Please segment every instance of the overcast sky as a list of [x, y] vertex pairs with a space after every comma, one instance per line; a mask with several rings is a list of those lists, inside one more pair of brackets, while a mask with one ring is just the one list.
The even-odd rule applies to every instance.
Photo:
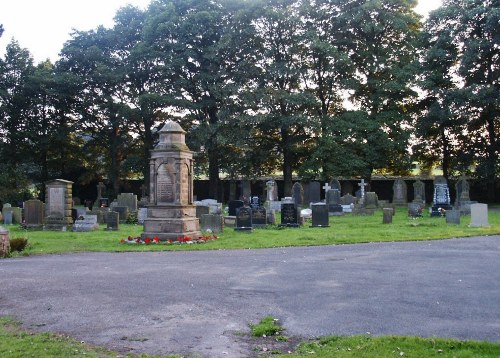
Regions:
[[[0, 40], [0, 57], [4, 56], [6, 45], [14, 38], [18, 41], [21, 47], [28, 49], [33, 56], [36, 63], [49, 58], [53, 63], [57, 60], [59, 52], [62, 48], [64, 43], [68, 40], [72, 29], [83, 30], [95, 29], [99, 24], [110, 28], [113, 24], [113, 17], [118, 9], [127, 4], [131, 4], [142, 9], [146, 8], [151, 0], [0, 0], [0, 22], [4, 28], [4, 33]], [[441, 4], [441, 0], [420, 0], [416, 11], [424, 15], [429, 11], [435, 9]]]

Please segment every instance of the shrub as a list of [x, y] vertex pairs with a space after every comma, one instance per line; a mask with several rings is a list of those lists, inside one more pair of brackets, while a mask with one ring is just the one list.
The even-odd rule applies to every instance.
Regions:
[[28, 244], [28, 239], [24, 238], [14, 238], [16, 239], [11, 239], [10, 242], [11, 252], [16, 251], [20, 252], [24, 250]]

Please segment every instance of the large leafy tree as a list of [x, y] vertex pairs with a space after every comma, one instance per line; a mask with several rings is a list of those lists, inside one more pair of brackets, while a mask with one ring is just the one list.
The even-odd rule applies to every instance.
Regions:
[[411, 105], [416, 94], [412, 87], [416, 70], [417, 52], [419, 48], [420, 18], [414, 11], [416, 0], [360, 0], [343, 3], [341, 10], [342, 16], [347, 25], [345, 34], [348, 42], [350, 57], [355, 67], [354, 83], [350, 99], [358, 108], [359, 115], [352, 117], [358, 135], [349, 139], [349, 141], [361, 142], [362, 149], [357, 158], [364, 163], [362, 172], [350, 173], [370, 177], [374, 170], [389, 170], [394, 173], [404, 173], [411, 165], [408, 147], [411, 130]]
[[241, 110], [240, 90], [247, 77], [247, 64], [248, 54], [252, 47], [247, 45], [252, 38], [248, 34], [249, 27], [245, 27], [248, 21], [239, 2], [218, 2], [203, 0], [174, 0], [172, 1], [158, 1], [151, 4], [145, 28], [145, 36], [147, 45], [152, 51], [164, 82], [161, 95], [166, 98], [165, 107], [182, 114], [181, 125], [192, 134], [191, 145], [200, 151], [199, 160], [206, 162], [209, 179], [209, 196], [220, 197], [219, 186], [219, 175], [223, 167], [228, 165], [223, 152], [231, 150], [224, 136], [229, 135], [228, 124], [235, 119], [234, 114]]
[[281, 161], [281, 167], [283, 174], [285, 195], [291, 195], [292, 173], [298, 169], [305, 156], [301, 151], [304, 145], [310, 137], [310, 115], [314, 100], [313, 96], [304, 90], [303, 81], [306, 75], [307, 70], [302, 60], [306, 51], [305, 36], [305, 29], [295, 1], [285, 0], [265, 1], [262, 5], [262, 11], [255, 21], [260, 45], [257, 50], [260, 56], [258, 65], [261, 70], [258, 89], [260, 109], [254, 117], [254, 125], [265, 138], [274, 148], [274, 155], [279, 154]]
[[[493, 201], [495, 197], [495, 180], [499, 170], [498, 165], [499, 148], [497, 139], [499, 128], [500, 29], [499, 20], [499, 1], [491, 0], [484, 1], [468, 0], [446, 0], [442, 7], [432, 13], [426, 24], [428, 43], [424, 65], [427, 75], [427, 111], [432, 114], [439, 109], [443, 114], [441, 122], [443, 128], [441, 138], [456, 142], [455, 150], [445, 151], [450, 144], [444, 143], [441, 159], [445, 168], [450, 162], [465, 172], [472, 165], [476, 166], [476, 175], [485, 179], [488, 189], [488, 196]], [[430, 129], [421, 133], [423, 138], [430, 133], [430, 139], [436, 126], [427, 126], [424, 118], [423, 128]]]

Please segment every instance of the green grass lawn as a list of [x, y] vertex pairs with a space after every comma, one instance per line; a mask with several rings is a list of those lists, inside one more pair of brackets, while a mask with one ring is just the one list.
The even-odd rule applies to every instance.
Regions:
[[304, 343], [299, 347], [296, 354], [290, 354], [284, 355], [281, 357], [337, 357], [341, 358], [352, 357], [412, 357], [416, 358], [447, 357], [451, 358], [482, 357], [500, 357], [500, 344], [496, 343], [469, 341], [448, 340], [433, 338], [403, 337], [392, 336], [384, 337], [358, 336], [351, 337], [325, 337], [312, 342]]
[[110, 252], [135, 251], [186, 250], [204, 250], [260, 248], [347, 244], [372, 242], [428, 240], [485, 235], [500, 234], [500, 212], [490, 210], [489, 215], [490, 227], [476, 228], [469, 228], [470, 216], [462, 217], [460, 225], [445, 224], [445, 218], [432, 218], [428, 216], [416, 219], [409, 219], [406, 214], [406, 210], [401, 208], [397, 210], [392, 224], [382, 224], [382, 210], [377, 211], [374, 216], [359, 216], [347, 215], [339, 217], [330, 217], [330, 228], [310, 228], [310, 221], [300, 228], [287, 228], [281, 229], [269, 226], [263, 229], [256, 229], [252, 232], [238, 232], [231, 228], [226, 228], [217, 240], [201, 244], [168, 245], [164, 244], [139, 245], [119, 244], [120, 239], [125, 239], [129, 236], [135, 237], [140, 235], [144, 228], [140, 225], [120, 225], [120, 231], [105, 231], [102, 225], [99, 231], [87, 232], [65, 232], [31, 231], [24, 230], [16, 225], [5, 226], [10, 232], [10, 238], [28, 238], [29, 244], [23, 255], [32, 255], [56, 253], [91, 251]]

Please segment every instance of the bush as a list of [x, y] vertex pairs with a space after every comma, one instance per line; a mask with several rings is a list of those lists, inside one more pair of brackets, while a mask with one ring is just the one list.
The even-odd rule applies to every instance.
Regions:
[[24, 250], [28, 244], [28, 239], [24, 238], [16, 238], [10, 240], [10, 244], [11, 252], [16, 251], [20, 252]]

